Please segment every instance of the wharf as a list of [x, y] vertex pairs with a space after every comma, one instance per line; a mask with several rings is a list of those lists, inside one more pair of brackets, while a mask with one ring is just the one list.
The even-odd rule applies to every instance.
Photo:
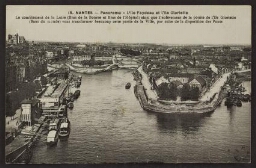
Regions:
[[208, 92], [206, 97], [206, 94], [203, 99], [201, 98], [198, 102], [194, 103], [175, 103], [167, 104], [169, 103], [159, 101], [156, 92], [151, 90], [151, 87], [146, 74], [142, 69], [142, 67], [138, 67], [137, 73], [134, 73], [134, 77], [137, 82], [134, 92], [139, 101], [142, 108], [147, 111], [163, 113], [194, 113], [201, 114], [206, 113], [213, 112], [222, 101], [225, 98], [226, 94], [220, 87], [220, 83], [224, 84], [229, 73], [226, 74], [219, 80], [214, 84], [214, 89], [209, 91], [209, 94]]
[[192, 106], [180, 105], [164, 105], [160, 103], [157, 101], [150, 100], [148, 99], [143, 85], [136, 85], [135, 94], [139, 101], [141, 106], [144, 110], [152, 112], [167, 113], [195, 113], [200, 114], [213, 112], [218, 106], [221, 103], [225, 96], [225, 95], [226, 94], [221, 91], [217, 97], [210, 103], [206, 105], [204, 104], [199, 104], [196, 106], [190, 107]]
[[16, 137], [10, 144], [5, 146], [5, 152], [7, 156], [9, 154], [21, 147], [25, 145], [29, 142], [31, 138], [30, 136], [20, 135]]
[[9, 145], [5, 146], [5, 153], [6, 163], [21, 163], [23, 162], [28, 163], [30, 160], [32, 156], [32, 154], [31, 150], [30, 150], [33, 145], [35, 141], [32, 140], [34, 140], [34, 136], [22, 135], [20, 135], [16, 137]]
[[44, 130], [44, 128], [40, 126], [42, 126], [42, 124], [35, 124], [28, 133], [26, 129], [22, 130], [21, 134], [23, 132], [25, 133], [17, 136], [11, 143], [5, 146], [5, 151], [6, 163], [19, 163], [24, 162], [28, 163], [30, 160], [32, 156], [32, 147], [34, 147], [36, 142], [40, 139]]

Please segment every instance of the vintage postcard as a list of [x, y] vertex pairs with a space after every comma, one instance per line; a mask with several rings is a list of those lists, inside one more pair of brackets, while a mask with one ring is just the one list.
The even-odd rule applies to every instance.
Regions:
[[6, 72], [5, 113], [5, 156], [6, 164], [24, 163], [29, 164], [86, 164], [117, 163], [251, 163], [251, 59], [252, 55], [251, 36], [251, 5], [222, 5], [205, 6], [195, 5], [135, 6], [65, 5], [6, 5], [6, 43], [5, 68]]

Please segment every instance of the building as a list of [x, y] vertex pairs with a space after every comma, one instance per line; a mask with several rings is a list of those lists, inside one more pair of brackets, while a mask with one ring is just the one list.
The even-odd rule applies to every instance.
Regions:
[[206, 81], [202, 76], [198, 76], [195, 78], [189, 80], [191, 81], [188, 82], [190, 86], [191, 87], [195, 87], [199, 88], [199, 91], [202, 91], [203, 88], [206, 87]]
[[23, 100], [21, 103], [21, 122], [24, 122], [26, 125], [31, 126], [35, 124], [38, 118], [39, 119], [41, 116], [40, 103], [41, 102], [37, 99], [32, 99], [34, 100]]
[[73, 56], [72, 63], [76, 64], [75, 63], [81, 64], [82, 61], [87, 60], [91, 60], [92, 58], [92, 56], [90, 55], [82, 55], [78, 56]]
[[54, 77], [60, 79], [64, 79], [64, 80], [68, 78], [69, 69], [65, 68], [61, 68], [57, 70], [53, 73], [49, 74], [49, 77]]
[[52, 59], [54, 57], [54, 53], [49, 51], [45, 51], [47, 52], [45, 54], [47, 59]]
[[169, 77], [169, 81], [171, 82], [175, 81], [179, 81], [183, 84], [188, 83], [189, 82], [189, 78], [190, 79], [195, 75], [191, 74], [175, 74], [177, 75], [172, 75]]
[[80, 48], [85, 48], [87, 46], [83, 44], [79, 44], [75, 47]]
[[169, 57], [170, 60], [174, 59], [178, 59], [179, 57], [179, 56], [174, 54], [170, 54]]
[[19, 42], [19, 38], [18, 34], [12, 35], [11, 36], [9, 33], [7, 42], [10, 44], [18, 44]]
[[25, 37], [23, 36], [19, 36], [19, 43], [21, 43], [21, 44], [26, 42]]
[[19, 64], [17, 67], [17, 82], [24, 82], [24, 81], [26, 77], [26, 68], [24, 64]]
[[55, 85], [51, 85], [47, 87], [44, 91], [38, 98], [41, 102], [41, 107], [43, 111], [43, 115], [50, 117], [51, 116], [58, 116], [60, 111], [61, 104], [63, 103], [63, 99], [67, 96], [68, 92], [68, 85], [66, 82], [62, 82], [62, 83]]
[[163, 77], [161, 77], [156, 80], [155, 79], [155, 84], [158, 86], [163, 83], [169, 83], [168, 79], [167, 79], [162, 76]]
[[214, 65], [216, 64], [210, 64], [209, 68], [216, 74], [218, 74], [218, 68]]
[[9, 34], [8, 37], [7, 42], [10, 44], [21, 44], [26, 42], [25, 38], [23, 37], [25, 36], [19, 36], [18, 34], [12, 35]]
[[180, 70], [180, 73], [185, 73], [196, 74], [200, 74], [203, 69], [204, 68], [191, 68], [187, 67], [189, 68], [184, 68]]

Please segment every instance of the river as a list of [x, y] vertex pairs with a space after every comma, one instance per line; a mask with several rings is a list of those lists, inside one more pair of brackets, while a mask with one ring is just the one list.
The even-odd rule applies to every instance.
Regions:
[[[190, 115], [180, 115], [149, 113], [143, 110], [134, 95], [133, 88], [135, 84], [130, 70], [116, 70], [111, 72], [107, 72], [95, 75], [82, 75], [81, 96], [74, 103], [74, 109], [68, 111], [68, 116], [71, 122], [71, 133], [68, 141], [59, 141], [56, 147], [47, 147], [45, 143], [40, 143], [35, 147], [31, 163], [66, 164], [108, 163], [151, 162], [180, 163], [209, 163], [250, 162], [251, 126], [251, 102], [243, 102], [242, 107], [233, 107], [229, 109], [224, 105], [224, 101], [213, 113], [204, 116]], [[129, 90], [125, 89], [125, 84], [130, 81], [132, 86]], [[250, 86], [251, 82], [245, 82], [246, 89], [250, 92]]]

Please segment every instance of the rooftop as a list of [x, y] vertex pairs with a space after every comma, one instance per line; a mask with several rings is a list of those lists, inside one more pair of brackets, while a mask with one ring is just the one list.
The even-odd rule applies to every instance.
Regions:
[[44, 95], [43, 93], [41, 97], [47, 97], [51, 96], [51, 95], [53, 92], [55, 88], [55, 85], [52, 85], [48, 86], [44, 93]]
[[66, 89], [67, 85], [65, 82], [63, 82], [58, 85], [52, 85], [48, 86], [48, 87], [44, 93], [41, 97], [48, 97], [57, 98], [62, 94], [65, 89]]
[[202, 85], [200, 86], [205, 86], [206, 84], [206, 80], [201, 76], [197, 76], [196, 78], [192, 78], [188, 81], [190, 82], [194, 79], [195, 79]]
[[67, 128], [68, 127], [68, 123], [62, 123], [60, 128]]
[[60, 96], [66, 88], [67, 86], [68, 85], [64, 82], [62, 82], [58, 87], [52, 94], [51, 96], [56, 98]]
[[30, 100], [28, 99], [26, 99], [22, 101], [21, 104], [32, 104], [32, 106], [36, 105], [39, 101], [38, 99], [34, 99]]
[[194, 74], [184, 73], [176, 73], [174, 74], [170, 74], [169, 77], [183, 77], [190, 78], [194, 76]]
[[51, 138], [49, 137], [55, 137], [55, 136], [57, 132], [58, 131], [52, 130], [49, 132], [47, 137]]

